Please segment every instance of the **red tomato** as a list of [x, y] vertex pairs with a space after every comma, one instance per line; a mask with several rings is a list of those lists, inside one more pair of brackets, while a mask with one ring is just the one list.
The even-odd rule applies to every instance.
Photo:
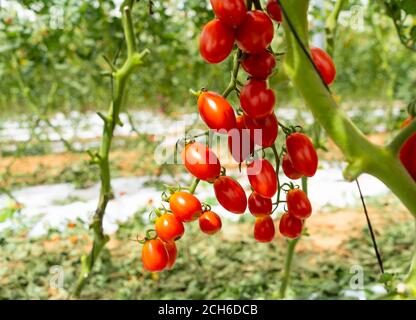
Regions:
[[230, 26], [235, 27], [241, 24], [241, 23], [245, 17], [247, 10], [247, 8], [244, 0], [210, 0], [213, 10], [215, 14], [221, 21]]
[[221, 166], [219, 161], [215, 153], [204, 144], [198, 142], [194, 142], [187, 145], [182, 152], [182, 159], [187, 169], [190, 173], [196, 177], [201, 180], [208, 181], [212, 181], [220, 175], [221, 170]]
[[232, 107], [224, 97], [214, 92], [202, 92], [198, 99], [198, 106], [199, 112], [202, 118], [209, 128], [216, 130], [220, 130], [222, 129], [227, 131], [232, 129], [236, 127], [236, 119], [234, 111]]
[[244, 116], [238, 116], [236, 120], [236, 128], [232, 130], [228, 133], [228, 144], [229, 150], [232, 156], [236, 162], [240, 163], [246, 160], [250, 154], [254, 152], [254, 142], [250, 134], [250, 130], [245, 128]]
[[281, 217], [279, 226], [279, 230], [282, 235], [288, 238], [294, 239], [299, 237], [301, 234], [303, 226], [303, 222], [299, 219], [290, 215], [290, 214], [286, 213]]
[[283, 19], [282, 18], [282, 12], [280, 7], [278, 1], [274, 0], [269, 0], [266, 6], [266, 10], [269, 16], [274, 20], [279, 23], [282, 23]]
[[254, 231], [254, 236], [257, 241], [262, 242], [270, 242], [274, 239], [275, 233], [275, 227], [273, 221], [273, 219], [269, 216], [265, 216], [261, 217], [257, 217], [255, 222]]
[[184, 233], [184, 226], [182, 222], [177, 219], [175, 215], [171, 214], [164, 214], [156, 219], [155, 225], [155, 229], [157, 234], [160, 239], [166, 242], [176, 241], [182, 237]]
[[164, 244], [160, 239], [156, 239], [152, 240], [149, 240], [144, 243], [142, 250], [142, 259], [143, 265], [145, 269], [151, 272], [158, 272], [163, 270], [167, 267], [169, 257]]
[[247, 170], [247, 175], [250, 183], [253, 188], [257, 193], [266, 198], [272, 198], [276, 194], [277, 188], [277, 184], [278, 180], [275, 170], [268, 160], [264, 159], [256, 159], [248, 165]]
[[170, 208], [173, 213], [178, 220], [182, 222], [188, 222], [196, 220], [200, 216], [202, 212], [202, 207], [200, 202], [195, 196], [190, 193], [182, 191], [178, 191], [171, 196], [169, 200]]
[[164, 244], [167, 252], [168, 254], [168, 262], [166, 268], [166, 269], [171, 270], [174, 265], [176, 261], [177, 255], [177, 248], [175, 242], [165, 242]]
[[252, 77], [256, 79], [263, 80], [267, 79], [271, 74], [276, 64], [275, 58], [273, 54], [266, 50], [258, 54], [249, 54], [242, 60], [241, 65], [246, 72]]
[[199, 218], [199, 224], [201, 231], [207, 234], [211, 235], [216, 233], [220, 230], [222, 226], [222, 222], [220, 217], [214, 212], [210, 211], [205, 211]]
[[301, 133], [294, 133], [287, 136], [286, 143], [287, 153], [292, 163], [295, 170], [301, 174], [305, 176], [310, 177], [314, 176], [317, 170], [318, 164], [318, 157], [315, 149], [310, 139], [305, 135]]
[[245, 124], [248, 129], [250, 129], [250, 135], [252, 136], [255, 143], [256, 144], [265, 148], [269, 147], [274, 144], [278, 134], [278, 122], [276, 117], [274, 113], [262, 119], [253, 119], [245, 115], [244, 118]]
[[217, 199], [220, 204], [227, 210], [233, 213], [237, 214], [241, 214], [245, 212], [247, 205], [247, 200], [246, 195], [244, 190], [238, 182], [230, 177], [225, 176], [221, 176], [215, 180], [214, 185], [214, 191]]
[[209, 63], [213, 64], [221, 62], [226, 59], [231, 52], [233, 48], [235, 39], [234, 30], [230, 27], [226, 25], [218, 19], [214, 19], [206, 24], [203, 29], [200, 38], [199, 47], [201, 56]]
[[323, 50], [319, 48], [311, 48], [311, 56], [324, 81], [327, 85], [329, 85], [334, 81], [336, 74], [336, 68], [331, 57]]
[[253, 54], [260, 53], [268, 47], [272, 41], [274, 35], [274, 31], [273, 24], [269, 17], [261, 11], [256, 10], [247, 12], [246, 16], [243, 21], [241, 25], [238, 27], [236, 37], [238, 47], [244, 52]]
[[248, 82], [246, 84], [243, 88], [240, 95], [240, 100], [241, 106], [245, 113], [250, 117], [254, 119], [258, 119], [263, 118], [269, 115], [273, 112], [275, 101], [275, 96], [273, 90], [269, 89], [266, 81], [252, 79]]
[[310, 202], [305, 192], [299, 189], [293, 189], [288, 192], [286, 197], [287, 205], [288, 210], [289, 214], [301, 220], [307, 219], [312, 213], [312, 207]]
[[252, 192], [248, 199], [248, 206], [249, 210], [253, 216], [259, 216], [270, 215], [272, 211], [272, 201], [270, 198], [266, 198], [254, 191], [255, 192]]
[[288, 155], [286, 153], [283, 157], [282, 164], [282, 168], [285, 175], [289, 178], [293, 180], [296, 180], [302, 177], [302, 176], [303, 175], [296, 171]]
[[404, 166], [409, 173], [416, 182], [416, 133], [415, 133], [404, 143], [400, 150], [399, 155], [401, 161]]

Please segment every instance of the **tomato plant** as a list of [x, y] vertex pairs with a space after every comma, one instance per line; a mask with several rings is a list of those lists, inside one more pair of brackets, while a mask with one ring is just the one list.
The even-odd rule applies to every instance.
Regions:
[[234, 111], [232, 107], [225, 98], [218, 94], [214, 92], [202, 92], [198, 99], [198, 107], [201, 117], [207, 125], [211, 129], [228, 131], [236, 127], [236, 119]]

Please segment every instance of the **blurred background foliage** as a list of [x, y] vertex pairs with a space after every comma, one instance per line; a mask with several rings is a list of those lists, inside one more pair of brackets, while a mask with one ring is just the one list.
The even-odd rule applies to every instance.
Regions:
[[[7, 114], [26, 112], [29, 107], [35, 112], [42, 114], [58, 111], [64, 112], [94, 110], [104, 107], [109, 99], [110, 79], [101, 74], [107, 67], [102, 55], [114, 58], [123, 37], [119, 17], [120, 1], [46, 0], [2, 1], [0, 6], [0, 110]], [[332, 90], [345, 101], [364, 104], [370, 101], [410, 100], [416, 81], [415, 56], [410, 49], [400, 44], [401, 37], [408, 39], [410, 48], [416, 36], [415, 21], [415, 4], [413, 0], [392, 0], [376, 1], [369, 4], [359, 0], [350, 0], [343, 6], [344, 18], [339, 23], [334, 56], [338, 71], [338, 78]], [[204, 87], [219, 91], [226, 86], [231, 58], [226, 63], [212, 66], [203, 62], [198, 53], [198, 35], [203, 24], [213, 18], [208, 1], [192, 0], [152, 1], [153, 14], [149, 14], [149, 1], [143, 0], [135, 8], [134, 14], [141, 48], [150, 48], [151, 54], [144, 67], [134, 75], [130, 92], [129, 105], [133, 108], [149, 108], [166, 112], [179, 111], [189, 111], [192, 100], [188, 89]], [[311, 11], [313, 32], [323, 32], [320, 27], [332, 9], [335, 1], [326, 1], [323, 8], [315, 6]], [[279, 91], [280, 99], [284, 103], [296, 104], [296, 94], [289, 85]], [[350, 13], [357, 9], [364, 19], [364, 26], [353, 25], [357, 19]], [[278, 38], [273, 45], [279, 52], [284, 52], [283, 42]], [[404, 34], [400, 37], [396, 36], [398, 31]], [[277, 31], [283, 37], [282, 29]]]

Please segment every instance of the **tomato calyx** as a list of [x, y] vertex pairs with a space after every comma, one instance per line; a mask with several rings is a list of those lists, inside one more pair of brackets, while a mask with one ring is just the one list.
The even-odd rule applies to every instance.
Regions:
[[286, 137], [294, 133], [299, 133], [303, 132], [303, 127], [298, 125], [294, 126], [295, 125], [291, 125], [287, 126], [282, 123], [283, 122], [278, 121], [278, 124], [279, 126], [282, 130], [285, 133]]
[[138, 234], [136, 237], [137, 238], [131, 241], [137, 242], [143, 245], [144, 244], [148, 241], [153, 240], [159, 239], [157, 233], [155, 229], [149, 229], [147, 230], [146, 231], [145, 236], [142, 238], [140, 238]]

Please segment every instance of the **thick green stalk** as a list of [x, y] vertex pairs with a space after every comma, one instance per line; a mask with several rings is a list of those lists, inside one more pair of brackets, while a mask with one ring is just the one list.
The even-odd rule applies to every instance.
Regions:
[[100, 148], [98, 154], [91, 154], [93, 162], [99, 165], [100, 169], [100, 174], [101, 186], [99, 199], [96, 211], [91, 226], [94, 233], [93, 245], [89, 254], [85, 255], [81, 258], [82, 268], [74, 293], [75, 296], [79, 296], [92, 271], [93, 267], [103, 248], [110, 238], [103, 233], [103, 219], [108, 202], [112, 197], [109, 156], [115, 127], [120, 124], [119, 113], [124, 103], [127, 83], [131, 74], [141, 63], [143, 57], [149, 52], [145, 50], [141, 53], [137, 52], [130, 9], [127, 5], [123, 11], [123, 25], [127, 47], [127, 58], [121, 68], [113, 72], [114, 89], [113, 96], [107, 115], [99, 114], [104, 123], [103, 133]]

